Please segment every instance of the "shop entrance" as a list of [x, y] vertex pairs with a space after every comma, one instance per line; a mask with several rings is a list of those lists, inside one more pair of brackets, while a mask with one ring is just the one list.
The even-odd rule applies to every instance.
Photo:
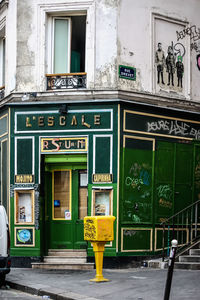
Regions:
[[46, 243], [46, 250], [51, 249], [82, 249], [86, 248], [86, 243], [83, 238], [83, 220], [87, 213], [88, 202], [87, 197], [88, 193], [87, 182], [87, 155], [68, 155], [63, 157], [63, 162], [60, 164], [61, 156], [57, 157], [55, 155], [51, 156], [45, 157], [45, 219]]

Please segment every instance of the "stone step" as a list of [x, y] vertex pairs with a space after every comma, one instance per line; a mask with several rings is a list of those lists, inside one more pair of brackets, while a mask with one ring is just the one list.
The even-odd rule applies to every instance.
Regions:
[[190, 249], [189, 254], [192, 255], [200, 255], [200, 249]]
[[65, 249], [60, 250], [58, 249], [49, 249], [48, 252], [48, 256], [60, 256], [65, 257], [63, 256], [68, 257], [87, 257], [87, 255], [86, 250], [73, 250], [69, 249], [71, 250]]
[[58, 263], [62, 264], [69, 263], [74, 263], [81, 264], [86, 263], [86, 257], [81, 257], [83, 256], [78, 257], [74, 255], [75, 256], [68, 256], [70, 257], [66, 256], [44, 256], [44, 262], [53, 263]]
[[44, 269], [65, 270], [90, 270], [94, 269], [94, 263], [77, 264], [77, 263], [64, 264], [50, 263], [32, 263], [32, 268], [35, 269]]
[[181, 269], [196, 270], [200, 270], [200, 263], [190, 262], [176, 262], [174, 266], [175, 269]]
[[179, 257], [179, 262], [196, 262], [196, 263], [200, 262], [200, 256], [196, 255], [183, 255]]

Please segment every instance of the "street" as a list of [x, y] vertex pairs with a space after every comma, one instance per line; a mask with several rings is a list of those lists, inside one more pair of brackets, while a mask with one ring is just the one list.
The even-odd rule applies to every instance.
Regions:
[[0, 287], [0, 299], [5, 300], [12, 300], [16, 298], [29, 300], [46, 299], [41, 297], [43, 296], [39, 296], [33, 295], [19, 291], [14, 289], [2, 287], [1, 289]]

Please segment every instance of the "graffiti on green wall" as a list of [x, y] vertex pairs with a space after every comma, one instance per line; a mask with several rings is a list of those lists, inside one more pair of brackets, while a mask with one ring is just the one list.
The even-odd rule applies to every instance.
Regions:
[[128, 149], [124, 149], [124, 154], [125, 159], [124, 163], [123, 192], [123, 220], [134, 223], [138, 223], [147, 222], [151, 216], [151, 194], [152, 186], [151, 188], [152, 180], [152, 152], [147, 150], [139, 149]]

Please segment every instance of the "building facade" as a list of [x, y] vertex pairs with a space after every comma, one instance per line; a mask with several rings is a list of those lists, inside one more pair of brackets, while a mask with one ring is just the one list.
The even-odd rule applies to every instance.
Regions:
[[[11, 255], [17, 259], [40, 260], [51, 249], [86, 249], [88, 257], [93, 256], [92, 245], [83, 240], [83, 218], [88, 215], [114, 215], [116, 219], [114, 226], [115, 240], [106, 245], [105, 256], [113, 257], [158, 255], [162, 247], [162, 233], [161, 222], [199, 199], [200, 195], [199, 172], [200, 155], [199, 82], [200, 59], [199, 54], [200, 27], [198, 15], [199, 4], [197, 0], [162, 3], [158, 0], [123, 1], [111, 0], [89, 1], [32, 0], [26, 1], [2, 0], [0, 4], [0, 74], [1, 97], [0, 126], [0, 172], [1, 186], [0, 201], [8, 210], [11, 233]], [[183, 227], [181, 233], [187, 240], [187, 230]]]

